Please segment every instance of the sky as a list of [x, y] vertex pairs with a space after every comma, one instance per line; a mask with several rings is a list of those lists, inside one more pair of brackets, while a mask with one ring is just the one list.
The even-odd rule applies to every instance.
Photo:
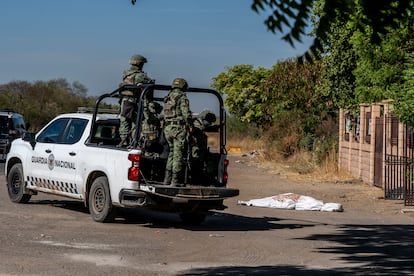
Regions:
[[251, 10], [252, 0], [140, 0], [134, 5], [128, 0], [1, 0], [0, 8], [0, 84], [20, 80], [32, 82], [37, 81], [45, 81], [62, 78], [71, 83], [77, 80], [87, 88], [89, 97], [115, 90], [121, 81], [122, 72], [129, 67], [128, 61], [133, 54], [140, 54], [149, 59], [143, 70], [159, 84], [170, 84], [175, 77], [184, 77], [192, 87], [210, 88], [213, 78], [230, 67], [240, 64], [250, 64], [256, 67], [270, 68], [279, 61], [303, 54], [308, 49], [312, 38], [305, 38], [302, 43], [297, 43], [294, 48], [280, 37], [267, 30], [264, 24], [267, 14], [258, 14]]

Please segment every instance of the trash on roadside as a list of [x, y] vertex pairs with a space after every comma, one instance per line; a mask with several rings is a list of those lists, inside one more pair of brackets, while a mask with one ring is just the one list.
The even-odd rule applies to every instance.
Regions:
[[209, 234], [209, 237], [224, 237], [224, 235], [220, 234]]
[[281, 209], [298, 210], [323, 211], [334, 212], [342, 212], [343, 208], [341, 204], [337, 203], [325, 203], [322, 201], [309, 196], [302, 195], [291, 193], [286, 193], [277, 195], [258, 199], [254, 199], [246, 201], [239, 200], [238, 203], [240, 205], [260, 207], [275, 208]]

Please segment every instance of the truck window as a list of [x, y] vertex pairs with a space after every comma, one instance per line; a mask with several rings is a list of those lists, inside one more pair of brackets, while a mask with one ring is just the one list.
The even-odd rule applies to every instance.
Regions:
[[38, 135], [37, 140], [38, 142], [45, 143], [57, 143], [59, 140], [60, 135], [63, 133], [66, 126], [69, 120], [69, 118], [60, 118], [62, 119], [58, 119], [53, 122], [45, 129]]
[[66, 128], [66, 131], [63, 137], [62, 144], [72, 144], [77, 143], [80, 139], [88, 122], [88, 120], [82, 119], [71, 119], [71, 120]]
[[95, 143], [103, 145], [110, 145], [114, 146], [119, 144], [121, 141], [119, 134], [119, 125], [115, 124], [112, 122], [98, 122], [100, 123], [96, 125], [94, 134], [91, 140], [92, 143]]

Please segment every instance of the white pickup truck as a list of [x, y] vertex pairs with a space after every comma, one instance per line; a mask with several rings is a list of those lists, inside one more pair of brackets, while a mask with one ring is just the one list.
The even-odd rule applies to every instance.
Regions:
[[[82, 112], [59, 115], [36, 133], [27, 132], [23, 137], [13, 142], [5, 164], [8, 192], [11, 201], [18, 203], [26, 203], [39, 192], [69, 197], [83, 201], [88, 208], [93, 220], [99, 222], [110, 222], [116, 217], [118, 208], [144, 208], [179, 213], [182, 220], [187, 223], [197, 224], [203, 222], [206, 216], [213, 210], [222, 210], [227, 207], [223, 204], [224, 199], [238, 195], [240, 190], [227, 188], [227, 165], [225, 142], [225, 112], [221, 95], [215, 91], [209, 89], [189, 88], [187, 94], [194, 117], [207, 107], [215, 113], [217, 119], [211, 127], [203, 130], [208, 142], [206, 152], [201, 165], [193, 166], [190, 148], [184, 161], [186, 169], [184, 183], [179, 187], [163, 184], [166, 159], [165, 152], [151, 153], [145, 148], [141, 133], [144, 108], [144, 100], [148, 97], [162, 105], [163, 99], [171, 88], [167, 85], [148, 84], [141, 86], [123, 86], [98, 98], [93, 113]], [[117, 114], [102, 111], [109, 108], [118, 110], [122, 90], [134, 91], [136, 98], [136, 127], [128, 147], [120, 146], [119, 130], [120, 120]]]

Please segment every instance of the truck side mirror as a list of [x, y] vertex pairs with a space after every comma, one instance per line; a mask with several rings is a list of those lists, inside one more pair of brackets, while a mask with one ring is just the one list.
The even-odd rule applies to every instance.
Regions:
[[22, 137], [22, 140], [25, 141], [29, 142], [31, 145], [33, 150], [34, 150], [36, 143], [35, 137], [35, 133], [29, 132], [25, 132]]

